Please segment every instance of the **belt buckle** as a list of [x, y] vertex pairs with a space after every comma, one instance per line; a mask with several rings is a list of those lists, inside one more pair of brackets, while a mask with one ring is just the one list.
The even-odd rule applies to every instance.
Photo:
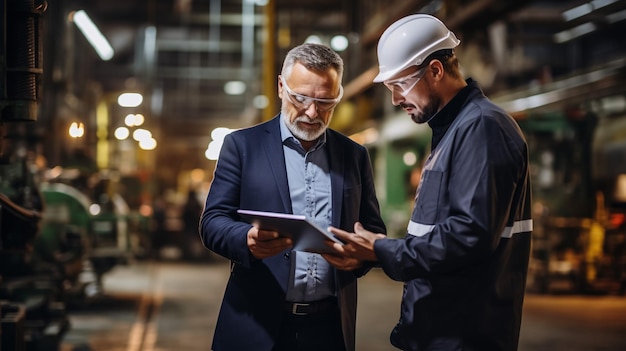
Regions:
[[293, 303], [292, 310], [292, 314], [295, 315], [306, 315], [309, 313], [307, 312], [298, 312], [298, 307], [310, 306], [310, 304], [306, 303]]

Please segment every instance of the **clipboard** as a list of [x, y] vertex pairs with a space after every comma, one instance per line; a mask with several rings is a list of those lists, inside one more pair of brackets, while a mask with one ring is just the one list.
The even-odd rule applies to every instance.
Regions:
[[248, 210], [238, 210], [237, 213], [246, 221], [260, 229], [276, 231], [279, 235], [292, 238], [293, 242], [293, 250], [298, 251], [304, 251], [318, 253], [333, 253], [332, 249], [329, 248], [325, 242], [327, 240], [342, 244], [343, 242], [330, 233], [311, 222], [307, 220], [305, 216], [299, 215], [269, 212]]

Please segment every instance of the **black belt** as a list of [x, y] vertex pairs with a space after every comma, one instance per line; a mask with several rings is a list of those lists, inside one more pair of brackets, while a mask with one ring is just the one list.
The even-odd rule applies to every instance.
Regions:
[[323, 313], [331, 311], [337, 308], [337, 302], [336, 298], [332, 297], [321, 300], [302, 303], [294, 302], [283, 302], [283, 311], [295, 315], [306, 315]]

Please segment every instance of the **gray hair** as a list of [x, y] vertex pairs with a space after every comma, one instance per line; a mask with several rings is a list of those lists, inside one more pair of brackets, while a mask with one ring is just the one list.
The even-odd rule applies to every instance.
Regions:
[[339, 80], [341, 82], [344, 66], [342, 58], [333, 50], [327, 46], [321, 44], [309, 43], [305, 43], [291, 49], [286, 56], [283, 65], [281, 75], [287, 78], [291, 72], [294, 65], [298, 63], [310, 70], [321, 71], [325, 71], [332, 68], [336, 70], [338, 74]]

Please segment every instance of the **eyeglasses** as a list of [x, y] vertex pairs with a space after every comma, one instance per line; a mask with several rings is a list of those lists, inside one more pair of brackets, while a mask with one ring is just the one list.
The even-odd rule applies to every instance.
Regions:
[[299, 94], [292, 91], [287, 84], [284, 78], [281, 75], [281, 80], [284, 87], [287, 93], [287, 96], [289, 100], [296, 108], [301, 109], [308, 109], [314, 101], [316, 105], [316, 108], [320, 111], [328, 111], [336, 107], [336, 106], [340, 101], [343, 95], [343, 88], [340, 84], [340, 89], [338, 98], [333, 99], [329, 99], [315, 98]]
[[427, 66], [420, 69], [411, 75], [400, 78], [393, 80], [384, 81], [383, 83], [387, 88], [393, 92], [396, 87], [400, 89], [400, 94], [404, 97], [409, 93], [412, 88], [416, 85], [423, 76], [426, 71]]

